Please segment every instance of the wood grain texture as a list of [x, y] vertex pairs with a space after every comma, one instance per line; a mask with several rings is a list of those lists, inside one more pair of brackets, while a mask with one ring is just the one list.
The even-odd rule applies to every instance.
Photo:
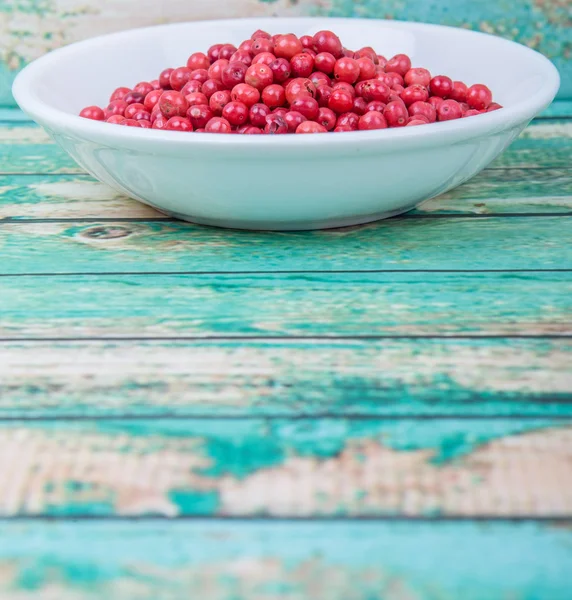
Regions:
[[[68, 173], [81, 173], [82, 169], [50, 139], [42, 129], [30, 123], [9, 123], [0, 126], [0, 173], [32, 174], [43, 173], [61, 174]], [[560, 121], [539, 121], [527, 129], [491, 166], [502, 168], [535, 168], [546, 167], [555, 168], [570, 168], [570, 146], [572, 138], [572, 122], [568, 120]]]
[[[45, 52], [80, 39], [132, 27], [210, 18], [275, 15], [279, 16], [308, 15], [383, 18], [431, 22], [479, 30], [517, 40], [539, 50], [552, 59], [560, 70], [563, 82], [560, 97], [572, 98], [572, 69], [570, 59], [570, 49], [572, 41], [572, 19], [568, 2], [564, 0], [532, 0], [472, 2], [468, 0], [431, 0], [421, 3], [404, 3], [399, 0], [386, 0], [382, 3], [376, 0], [254, 0], [223, 0], [218, 2], [173, 0], [166, 4], [145, 0], [141, 2], [110, 0], [87, 5], [79, 0], [68, 0], [65, 4], [54, 0], [7, 0], [0, 7], [0, 104], [12, 103], [9, 87], [14, 75], [21, 66]], [[196, 47], [190, 41], [188, 52], [205, 49]], [[383, 53], [383, 43], [377, 49]]]
[[[122, 195], [87, 175], [47, 175], [24, 175], [0, 176], [0, 220], [66, 219], [135, 219], [169, 220], [164, 214]], [[520, 170], [516, 175], [522, 184], [513, 190], [513, 182], [506, 182], [491, 176], [493, 183], [486, 186], [490, 196], [482, 198], [478, 188], [469, 184], [429, 201], [402, 217], [407, 218], [420, 215], [488, 215], [553, 213], [555, 214], [572, 214], [572, 195], [567, 175], [559, 179], [564, 185], [559, 190], [556, 185], [551, 186], [554, 195], [542, 195], [538, 178], [546, 180], [538, 171], [524, 173]]]
[[156, 275], [54, 276], [40, 281], [32, 276], [1, 278], [0, 283], [3, 310], [0, 316], [0, 336], [6, 338], [56, 338], [126, 337], [298, 336], [473, 335], [563, 335], [572, 333], [572, 277], [570, 272], [478, 273], [414, 273], [360, 273], [248, 275]]
[[5, 543], [0, 545], [0, 590], [3, 600], [158, 600], [180, 600], [184, 598], [202, 598], [210, 600], [379, 600], [507, 600], [569, 600], [569, 572], [572, 562], [570, 522], [566, 523], [424, 523], [392, 522], [265, 523], [215, 522], [92, 522], [66, 523], [42, 521], [30, 523], [0, 523], [0, 536]]
[[461, 219], [425, 219], [403, 218], [384, 221], [363, 227], [317, 232], [283, 233], [227, 232], [173, 221], [165, 223], [104, 222], [76, 223], [6, 223], [0, 226], [0, 245], [3, 259], [0, 264], [0, 274], [35, 274], [150, 272], [161, 273], [210, 272], [246, 272], [361, 270], [447, 270], [572, 269], [572, 221], [570, 217], [555, 216], [538, 219]]
[[533, 419], [410, 420], [322, 418], [318, 419], [154, 419], [0, 423], [0, 452], [9, 466], [0, 472], [0, 515], [63, 515], [67, 516], [114, 515], [192, 515], [301, 517], [327, 515], [371, 516], [379, 515], [552, 516], [572, 514], [572, 419], [556, 421]]
[[327, 415], [408, 417], [419, 416], [572, 416], [572, 378], [569, 367], [572, 342], [566, 339], [474, 340], [311, 340], [299, 341], [88, 342], [0, 343], [0, 418], [57, 418], [169, 416], [234, 417], [257, 416], [304, 416], [322, 417]]

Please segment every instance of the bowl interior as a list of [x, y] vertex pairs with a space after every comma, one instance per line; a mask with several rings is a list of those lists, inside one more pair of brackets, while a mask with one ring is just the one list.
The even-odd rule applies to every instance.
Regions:
[[160, 71], [168, 66], [182, 66], [193, 51], [204, 51], [214, 43], [229, 42], [237, 45], [259, 27], [274, 33], [292, 32], [299, 35], [312, 34], [321, 29], [333, 29], [345, 45], [354, 49], [369, 45], [388, 57], [401, 52], [411, 55], [414, 66], [426, 66], [434, 74], [445, 74], [468, 83], [486, 83], [493, 91], [495, 100], [508, 107], [513, 106], [539, 92], [547, 82], [547, 62], [542, 57], [522, 46], [497, 38], [459, 29], [410, 23], [341, 19], [301, 19], [252, 19], [187, 23], [128, 31], [89, 40], [52, 53], [34, 74], [29, 91], [38, 100], [67, 113], [76, 114], [86, 105], [106, 105], [111, 92], [118, 86], [133, 86], [138, 82], [157, 78]]

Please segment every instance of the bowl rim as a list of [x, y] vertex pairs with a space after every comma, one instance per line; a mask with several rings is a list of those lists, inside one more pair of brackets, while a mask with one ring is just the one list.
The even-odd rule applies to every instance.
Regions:
[[[549, 59], [524, 45], [485, 33], [440, 25], [395, 20], [322, 17], [250, 18], [191, 21], [124, 30], [79, 41], [53, 51], [31, 62], [16, 77], [12, 87], [13, 95], [21, 109], [41, 125], [77, 138], [133, 150], [144, 150], [151, 144], [155, 151], [175, 150], [179, 152], [185, 149], [216, 150], [223, 146], [247, 151], [252, 148], [255, 152], [320, 147], [320, 152], [358, 146], [363, 151], [373, 148], [379, 149], [384, 142], [393, 149], [398, 148], [440, 146], [494, 134], [528, 122], [539, 112], [548, 106], [557, 94], [560, 84], [559, 72]], [[131, 35], [144, 35], [147, 31], [197, 26], [251, 22], [253, 27], [275, 27], [279, 24], [322, 24], [327, 21], [335, 28], [336, 23], [354, 25], [365, 22], [403, 30], [445, 30], [481, 38], [492, 38], [501, 45], [514, 46], [544, 69], [545, 83], [537, 92], [503, 109], [465, 119], [459, 119], [421, 127], [345, 132], [341, 135], [308, 135], [250, 136], [203, 133], [197, 136], [185, 135], [180, 132], [124, 127], [112, 127], [102, 122], [85, 119], [55, 107], [40, 99], [34, 85], [38, 74], [80, 48], [103, 45], [112, 40]]]

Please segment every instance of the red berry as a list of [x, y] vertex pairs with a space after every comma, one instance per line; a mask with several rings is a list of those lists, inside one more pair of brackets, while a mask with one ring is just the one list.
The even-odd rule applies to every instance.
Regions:
[[324, 30], [316, 33], [313, 37], [314, 47], [317, 53], [328, 52], [336, 58], [341, 58], [343, 54], [343, 47], [341, 42], [337, 35], [335, 35], [332, 31]]
[[427, 102], [431, 104], [436, 110], [440, 104], [444, 101], [443, 99], [437, 96], [430, 96]]
[[417, 118], [412, 118], [407, 122], [406, 126], [416, 126], [423, 125], [427, 124], [427, 121], [419, 117], [415, 117]]
[[108, 123], [115, 124], [120, 124], [124, 122], [125, 121], [125, 117], [121, 115], [117, 114], [113, 115], [106, 119], [107, 124]]
[[[254, 57], [251, 62], [251, 64], [255, 64], [262, 63], [270, 66], [273, 62], [277, 60], [274, 54], [270, 52], [262, 52]], [[289, 65], [288, 61], [285, 62]], [[285, 60], [284, 58], [280, 60]]]
[[142, 94], [144, 98], [149, 92], [153, 91], [153, 86], [148, 82], [140, 82], [133, 88], [133, 92], [136, 92]]
[[192, 125], [189, 119], [182, 117], [176, 116], [169, 119], [166, 124], [165, 129], [175, 131], [193, 131]]
[[429, 87], [431, 80], [431, 76], [430, 72], [426, 69], [422, 68], [414, 68], [407, 71], [404, 76], [404, 82], [406, 86], [416, 85], [420, 85], [427, 88]]
[[286, 96], [284, 88], [278, 84], [273, 84], [264, 88], [262, 95], [262, 102], [268, 106], [272, 109], [283, 106], [286, 102]]
[[300, 37], [300, 42], [301, 42], [304, 49], [313, 49], [314, 45], [314, 41], [312, 36], [306, 35]]
[[245, 77], [245, 83], [250, 85], [261, 91], [266, 87], [273, 83], [273, 73], [269, 66], [261, 63], [251, 65], [247, 70]]
[[352, 112], [348, 112], [343, 114], [339, 117], [337, 122], [337, 126], [348, 127], [352, 130], [357, 130], [360, 116]]
[[153, 88], [153, 90], [159, 90], [162, 88], [158, 79], [155, 79], [150, 82]]
[[409, 106], [408, 111], [411, 117], [422, 115], [427, 118], [431, 123], [436, 121], [436, 110], [434, 106], [428, 102], [418, 101]]
[[185, 96], [189, 106], [197, 105], [201, 105], [208, 104], [209, 100], [206, 95], [200, 92], [189, 94]]
[[269, 66], [273, 74], [274, 80], [277, 83], [284, 83], [291, 75], [291, 71], [290, 62], [284, 58], [277, 58], [269, 64]]
[[470, 109], [463, 113], [462, 117], [464, 118], [474, 116], [481, 114], [482, 113], [478, 110], [474, 109]]
[[216, 92], [225, 89], [224, 84], [219, 80], [213, 79], [209, 79], [203, 84], [201, 88], [201, 92], [209, 99]]
[[490, 112], [504, 108], [503, 107], [503, 106], [497, 103], [493, 102], [494, 103], [491, 103], [487, 109], [487, 112]]
[[429, 94], [426, 88], [422, 86], [417, 84], [413, 84], [403, 90], [400, 94], [401, 99], [402, 99], [406, 106], [410, 106], [412, 104], [416, 102], [424, 102], [429, 98]]
[[294, 56], [290, 61], [291, 68], [291, 72], [294, 77], [308, 77], [312, 74], [314, 67], [314, 58], [310, 54], [306, 53], [301, 53]]
[[358, 127], [359, 130], [369, 130], [384, 129], [388, 127], [387, 122], [384, 116], [381, 112], [375, 111], [369, 111], [363, 115], [359, 118]]
[[219, 48], [219, 59], [228, 60], [229, 60], [232, 55], [237, 51], [237, 49], [234, 45], [230, 44], [225, 44]]
[[348, 132], [355, 131], [355, 129], [353, 129], [349, 126], [345, 125], [337, 125], [335, 129], [334, 128], [334, 133]]
[[184, 96], [179, 92], [172, 90], [162, 92], [158, 104], [162, 114], [168, 119], [174, 116], [179, 116], [184, 117], [189, 107], [188, 102]]
[[379, 62], [378, 56], [373, 48], [369, 47], [363, 47], [354, 53], [354, 58], [357, 60], [361, 58], [369, 58], [376, 66]]
[[122, 100], [114, 100], [108, 105], [104, 112], [104, 114], [106, 121], [110, 117], [114, 115], [119, 115], [123, 116], [125, 111], [128, 106], [128, 104]]
[[298, 126], [296, 130], [296, 134], [304, 134], [323, 133], [327, 133], [327, 129], [323, 126], [318, 123], [311, 121], [305, 121]]
[[142, 103], [144, 100], [144, 95], [138, 92], [133, 91], [128, 93], [123, 97], [123, 102], [124, 102], [129, 105], [136, 103]]
[[467, 94], [468, 88], [463, 82], [459, 81], [454, 81], [450, 95], [450, 98], [459, 102], [466, 102], [467, 98]]
[[316, 87], [318, 87], [321, 85], [326, 85], [330, 86], [331, 82], [330, 78], [324, 73], [317, 71], [309, 75], [309, 78]]
[[451, 79], [446, 76], [440, 75], [433, 78], [430, 83], [430, 89], [431, 95], [440, 97], [444, 99], [448, 98], [452, 91], [453, 87], [453, 83]]
[[366, 112], [371, 111], [376, 111], [381, 112], [385, 109], [386, 103], [379, 101], [375, 100], [368, 103], [366, 108]]
[[275, 114], [279, 115], [284, 118], [287, 113], [290, 110], [284, 107], [280, 107], [274, 109], [271, 114]]
[[367, 110], [368, 103], [366, 101], [363, 97], [355, 97], [353, 102], [353, 106], [352, 111], [359, 115], [363, 115]]
[[476, 84], [467, 89], [467, 98], [466, 100], [470, 107], [479, 110], [487, 109], [492, 102], [492, 94], [490, 90], [487, 86], [480, 84]]
[[150, 120], [150, 112], [146, 109], [144, 105], [139, 103], [134, 104], [130, 105], [126, 108], [124, 115], [127, 119], [143, 120]]
[[237, 85], [244, 82], [248, 66], [242, 62], [230, 62], [223, 70], [221, 74], [221, 83], [228, 89], [233, 89]]
[[345, 90], [341, 89], [334, 89], [328, 101], [328, 108], [339, 114], [344, 113], [351, 110], [353, 106], [353, 98], [351, 94]]
[[112, 102], [116, 100], [121, 100], [131, 91], [129, 88], [123, 87], [119, 87], [112, 93], [110, 98], [110, 102]]
[[205, 69], [197, 69], [193, 71], [192, 70], [191, 76], [189, 81], [195, 80], [196, 81], [200, 82], [201, 84], [208, 80], [209, 78], [208, 71]]
[[411, 68], [411, 60], [407, 55], [403, 54], [397, 54], [386, 63], [385, 68], [386, 73], [391, 73], [393, 72], [399, 74], [402, 78]]
[[309, 78], [296, 78], [289, 82], [285, 89], [287, 102], [291, 104], [298, 96], [305, 96], [316, 97], [316, 87]]
[[247, 106], [240, 102], [236, 102], [232, 101], [225, 105], [222, 112], [222, 116], [228, 120], [231, 125], [236, 126], [244, 125], [247, 121], [249, 116], [249, 110]]
[[159, 90], [153, 90], [146, 95], [143, 103], [145, 108], [150, 111], [158, 104], [159, 99], [163, 92], [160, 88]]
[[360, 70], [359, 79], [361, 81], [368, 80], [374, 78], [376, 74], [376, 66], [370, 58], [364, 57], [356, 59], [356, 61]]
[[170, 76], [170, 87], [174, 90], [180, 91], [184, 86], [191, 78], [192, 72], [189, 68], [185, 67], [180, 67], [173, 70]]
[[353, 85], [349, 83], [345, 82], [335, 82], [332, 87], [333, 87], [333, 90], [343, 90], [350, 94], [353, 97], [357, 96], [356, 95], [356, 91]]
[[258, 29], [252, 34], [251, 39], [254, 40], [257, 38], [262, 38], [271, 39], [271, 35], [265, 31], [260, 29]]
[[189, 57], [187, 61], [187, 67], [192, 70], [201, 69], [208, 69], [210, 66], [210, 60], [207, 55], [201, 52], [196, 52]]
[[200, 105], [194, 105], [189, 108], [187, 112], [187, 117], [195, 130], [200, 128], [204, 128], [210, 119], [214, 118], [214, 114], [211, 110], [208, 104], [202, 104]]
[[296, 55], [302, 53], [304, 48], [300, 40], [293, 33], [279, 36], [274, 46], [274, 53], [277, 57], [291, 60]]
[[229, 65], [229, 61], [226, 59], [218, 59], [210, 66], [208, 70], [208, 74], [209, 78], [217, 80], [222, 81], [222, 73], [225, 68]]
[[259, 102], [261, 96], [259, 91], [254, 87], [250, 85], [245, 83], [241, 83], [236, 86], [232, 89], [231, 96], [233, 101], [243, 102], [248, 108]]
[[334, 77], [336, 81], [345, 82], [352, 84], [356, 82], [360, 75], [360, 68], [358, 62], [351, 58], [344, 57], [337, 60], [334, 69]]
[[232, 100], [231, 96], [231, 92], [227, 90], [221, 90], [213, 94], [209, 100], [209, 106], [213, 112], [217, 116], [221, 116], [224, 108]]
[[230, 63], [237, 62], [241, 62], [248, 66], [253, 62], [252, 58], [249, 52], [239, 49], [230, 57], [229, 61]]
[[213, 63], [220, 58], [220, 49], [221, 49], [223, 45], [221, 44], [216, 44], [212, 46], [211, 46], [207, 52], [207, 55], [212, 64]]
[[191, 79], [186, 83], [184, 87], [180, 90], [183, 95], [186, 96], [193, 93], [201, 92], [203, 84], [199, 80]]
[[147, 120], [139, 120], [138, 122], [140, 127], [143, 128], [151, 128], [151, 122]]
[[377, 101], [388, 103], [391, 92], [390, 88], [382, 82], [376, 79], [371, 79], [363, 82], [361, 94], [366, 102]]
[[284, 134], [288, 133], [288, 126], [284, 118], [279, 114], [271, 114], [266, 117], [266, 124], [264, 129], [265, 133], [270, 134]]
[[241, 133], [248, 135], [257, 134], [262, 134], [263, 132], [260, 128], [253, 126], [248, 126], [244, 128], [244, 129]]
[[225, 118], [219, 117], [212, 117], [208, 122], [205, 127], [205, 131], [209, 133], [230, 133], [232, 130], [230, 123]]
[[409, 117], [407, 110], [402, 101], [390, 101], [384, 109], [383, 115], [388, 123], [389, 127], [401, 127], [406, 125]]
[[317, 87], [316, 94], [316, 98], [321, 108], [322, 107], [327, 107], [328, 105], [329, 99], [333, 91], [331, 87], [327, 85], [321, 85]]
[[264, 38], [258, 38], [253, 41], [251, 48], [251, 53], [255, 56], [262, 53], [275, 53], [274, 43], [270, 39]]
[[337, 116], [330, 108], [321, 107], [316, 121], [324, 127], [327, 131], [331, 131], [335, 128], [337, 121]]
[[168, 119], [166, 119], [161, 113], [153, 122], [151, 129], [158, 129], [162, 130], [166, 128], [166, 126]]
[[261, 128], [265, 127], [266, 123], [266, 117], [271, 113], [271, 109], [265, 104], [260, 103], [256, 103], [250, 107], [249, 114], [250, 121], [252, 125]]
[[300, 113], [305, 117], [310, 120], [314, 120], [318, 117], [319, 113], [319, 104], [315, 99], [308, 96], [298, 96], [290, 105], [291, 110], [296, 111]]
[[117, 123], [124, 126], [133, 127], [137, 127], [137, 128], [141, 127], [140, 123], [137, 120], [133, 119], [125, 119], [119, 123]]
[[328, 52], [320, 52], [315, 58], [315, 68], [319, 71], [324, 73], [330, 75], [334, 72], [336, 62], [336, 58], [332, 54]]
[[166, 90], [171, 89], [170, 82], [170, 76], [174, 69], [172, 68], [167, 68], [160, 73], [159, 80], [160, 85], [162, 89]]
[[105, 117], [104, 111], [100, 107], [94, 106], [90, 106], [83, 109], [79, 114], [79, 116], [85, 118], [99, 121], [103, 121]]
[[438, 121], [444, 121], [458, 119], [462, 117], [462, 110], [460, 104], [454, 100], [446, 100], [442, 103], [441, 103], [437, 109]]
[[288, 126], [289, 133], [294, 133], [299, 125], [303, 122], [307, 120], [306, 117], [299, 112], [295, 111], [289, 111], [283, 117], [286, 122]]

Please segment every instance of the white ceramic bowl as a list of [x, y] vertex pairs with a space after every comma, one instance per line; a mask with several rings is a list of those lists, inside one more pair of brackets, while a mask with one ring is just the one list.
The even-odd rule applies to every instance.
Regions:
[[[533, 117], [551, 103], [559, 87], [559, 73], [547, 59], [524, 46], [484, 34], [440, 26], [377, 20], [300, 18], [294, 19], [251, 19], [185, 23], [128, 31], [91, 39], [53, 52], [26, 67], [15, 80], [13, 93], [20, 107], [44, 128], [87, 172], [116, 189], [175, 217], [204, 224], [237, 228], [286, 230], [337, 227], [367, 222], [401, 213], [468, 180], [485, 167], [514, 140]], [[373, 46], [379, 53], [389, 56], [402, 52], [409, 54], [415, 64], [469, 83], [485, 82], [505, 109], [470, 118], [410, 128], [333, 134], [262, 136], [191, 134], [115, 126], [80, 118], [76, 115], [85, 105], [105, 105], [113, 88], [155, 78], [164, 67], [185, 64], [188, 55], [222, 41], [238, 43], [259, 28], [275, 33], [312, 34], [321, 29], [335, 30], [347, 47]]]

